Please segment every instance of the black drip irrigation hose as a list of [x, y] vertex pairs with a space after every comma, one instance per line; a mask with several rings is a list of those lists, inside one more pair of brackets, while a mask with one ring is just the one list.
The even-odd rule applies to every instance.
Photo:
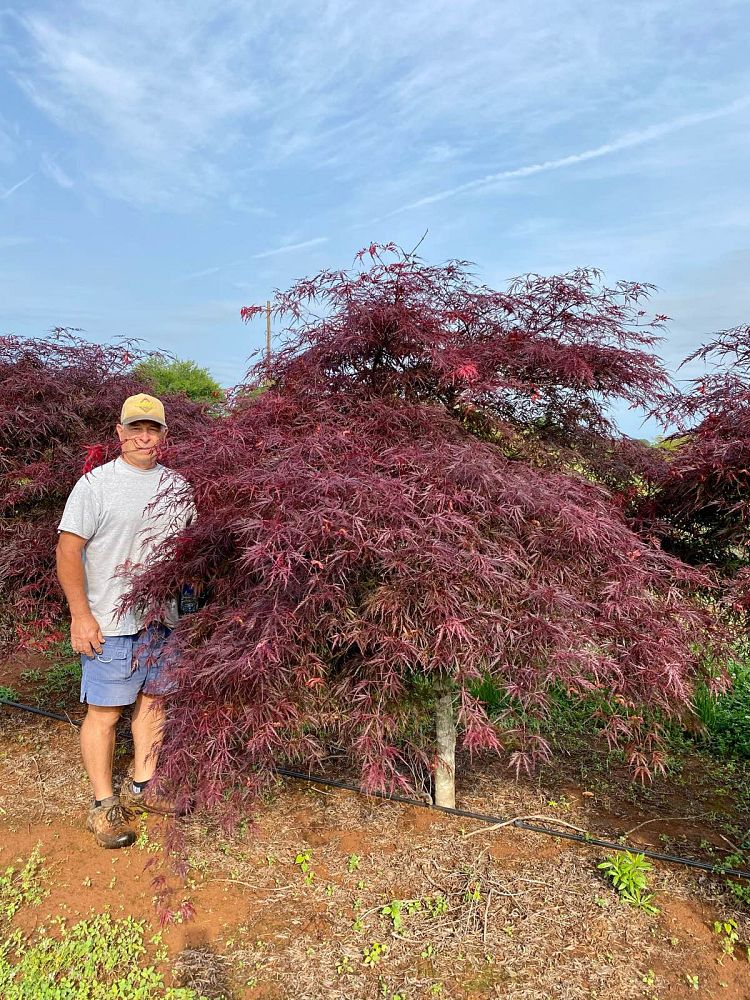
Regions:
[[[589, 846], [603, 847], [617, 851], [630, 850], [651, 859], [701, 870], [716, 874], [750, 880], [750, 872], [714, 865], [680, 856], [627, 845], [573, 832], [553, 830], [519, 819], [510, 819], [452, 807], [443, 806], [397, 794], [388, 794], [381, 792], [364, 793], [360, 787], [346, 782], [277, 766], [273, 771], [280, 776], [381, 798], [385, 800], [424, 808], [450, 815], [474, 820], [492, 825], [502, 824], [551, 837], [564, 839]], [[77, 726], [81, 724], [67, 716], [0, 698], [1, 705]]]

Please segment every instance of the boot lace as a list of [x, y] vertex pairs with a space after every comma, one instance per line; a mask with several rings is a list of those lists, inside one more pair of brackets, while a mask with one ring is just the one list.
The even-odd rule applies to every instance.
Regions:
[[125, 811], [119, 801], [111, 805], [107, 810], [105, 817], [108, 823], [114, 827], [119, 827], [125, 825], [126, 819]]

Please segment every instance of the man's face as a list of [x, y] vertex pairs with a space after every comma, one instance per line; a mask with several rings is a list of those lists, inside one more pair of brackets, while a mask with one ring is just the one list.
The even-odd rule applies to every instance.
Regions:
[[158, 448], [165, 439], [167, 431], [160, 425], [150, 420], [139, 420], [125, 426], [117, 424], [117, 432], [123, 457], [134, 464], [148, 466], [153, 465], [156, 460]]

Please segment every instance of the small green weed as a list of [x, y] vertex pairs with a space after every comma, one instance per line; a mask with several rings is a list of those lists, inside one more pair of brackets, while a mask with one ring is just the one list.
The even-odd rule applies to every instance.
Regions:
[[[714, 871], [720, 874], [730, 868], [746, 870], [750, 867], [750, 852], [743, 849], [733, 854], [728, 854], [714, 866]], [[727, 878], [725, 884], [735, 898], [742, 903], [750, 906], [750, 885]]]
[[354, 970], [349, 956], [344, 955], [337, 961], [336, 968], [337, 974], [340, 976], [351, 974]]
[[352, 873], [360, 868], [361, 858], [356, 854], [352, 854], [348, 857], [347, 864], [347, 872]]
[[295, 864], [298, 865], [303, 873], [307, 873], [310, 869], [310, 864], [312, 856], [310, 851], [300, 851], [295, 857]]
[[20, 699], [20, 694], [10, 687], [4, 685], [0, 685], [0, 701], [18, 702]]
[[390, 918], [394, 933], [403, 930], [405, 918], [420, 913], [436, 918], [448, 911], [449, 907], [448, 900], [439, 893], [434, 896], [424, 897], [406, 900], [392, 900], [381, 908], [379, 912], [383, 916]]
[[[5, 1000], [28, 1000], [33, 997], [48, 1000], [70, 1000], [84, 997], [88, 1000], [193, 1000], [207, 1000], [191, 989], [166, 987], [162, 974], [152, 966], [142, 966], [141, 961], [148, 952], [144, 943], [144, 922], [130, 917], [115, 921], [106, 913], [81, 921], [68, 928], [64, 919], [56, 918], [51, 922], [57, 933], [54, 937], [41, 927], [33, 944], [26, 941], [19, 930], [0, 946], [0, 995]], [[151, 939], [163, 957], [159, 936]], [[16, 962], [9, 961], [12, 954]]]
[[162, 845], [156, 841], [149, 839], [148, 828], [144, 815], [140, 817], [139, 830], [138, 836], [135, 842], [136, 847], [149, 853], [159, 853], [162, 849]]
[[602, 862], [597, 866], [613, 884], [621, 899], [630, 905], [651, 914], [656, 914], [660, 911], [652, 903], [653, 893], [647, 893], [648, 885], [647, 876], [652, 867], [643, 854], [635, 854], [629, 851], [618, 853]]
[[23, 905], [38, 905], [48, 892], [43, 882], [48, 873], [44, 866], [44, 860], [40, 852], [41, 845], [37, 843], [23, 867], [19, 869], [9, 866], [0, 877], [0, 916], [9, 922]]
[[75, 659], [55, 660], [49, 668], [43, 671], [35, 693], [37, 702], [46, 706], [62, 707], [70, 701], [71, 697], [75, 697], [80, 687], [81, 673], [80, 658]]
[[714, 933], [719, 936], [723, 954], [733, 957], [734, 955], [735, 946], [739, 940], [736, 921], [729, 919], [725, 921], [715, 921], [713, 927]]
[[388, 945], [377, 941], [374, 941], [364, 948], [362, 953], [364, 964], [371, 968], [380, 962], [384, 958], [388, 951]]
[[421, 899], [404, 900], [393, 900], [389, 903], [381, 908], [380, 913], [385, 916], [390, 917], [394, 931], [400, 931], [404, 924], [404, 914], [412, 915], [422, 909], [422, 903]]
[[310, 865], [312, 855], [310, 851], [306, 850], [304, 851], [298, 852], [295, 858], [295, 863], [305, 875], [304, 883], [311, 886], [315, 878], [315, 874]]
[[[733, 959], [735, 958], [735, 948], [741, 944], [736, 921], [730, 918], [724, 921], [719, 920], [714, 922], [713, 927], [714, 933], [719, 937], [722, 950], [722, 958], [718, 960], [720, 964], [727, 955]], [[745, 948], [748, 961], [750, 961], [750, 945], [746, 945]]]

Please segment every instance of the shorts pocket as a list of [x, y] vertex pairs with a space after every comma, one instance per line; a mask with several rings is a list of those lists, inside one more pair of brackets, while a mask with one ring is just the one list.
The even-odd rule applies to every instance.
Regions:
[[96, 675], [108, 681], [122, 681], [129, 680], [132, 674], [132, 640], [128, 637], [109, 637], [103, 645], [101, 654], [97, 654], [91, 666]]
[[105, 642], [101, 654], [96, 654], [95, 658], [99, 663], [109, 664], [121, 660], [127, 659], [127, 651], [122, 648], [109, 649], [107, 644]]

